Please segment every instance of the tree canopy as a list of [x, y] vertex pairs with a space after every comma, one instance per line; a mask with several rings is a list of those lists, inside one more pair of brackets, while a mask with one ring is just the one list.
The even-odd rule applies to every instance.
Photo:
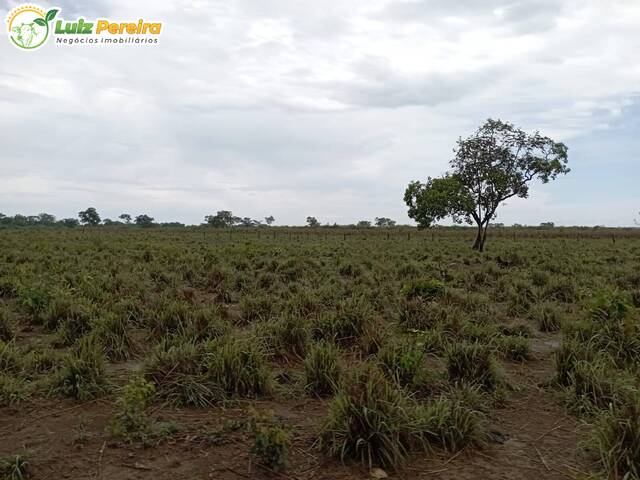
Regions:
[[79, 216], [80, 222], [84, 225], [88, 225], [92, 226], [99, 225], [101, 221], [101, 219], [98, 213], [94, 207], [90, 207], [85, 210], [78, 213], [78, 218]]
[[458, 140], [454, 158], [450, 162], [451, 170], [439, 178], [428, 178], [427, 182], [413, 181], [407, 187], [404, 197], [409, 216], [417, 222], [420, 228], [428, 228], [435, 222], [450, 216], [457, 223], [477, 224], [478, 229], [473, 248], [482, 251], [489, 222], [495, 218], [498, 206], [511, 197], [527, 198], [529, 193], [529, 183], [535, 179], [545, 183], [571, 171], [567, 166], [567, 148], [563, 143], [557, 142], [536, 132], [529, 134], [509, 123], [498, 120], [488, 119], [471, 137]]

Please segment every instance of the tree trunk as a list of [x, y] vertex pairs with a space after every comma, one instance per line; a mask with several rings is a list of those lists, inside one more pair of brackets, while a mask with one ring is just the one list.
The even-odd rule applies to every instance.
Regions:
[[483, 252], [484, 248], [485, 240], [486, 242], [487, 231], [489, 226], [489, 222], [487, 222], [483, 230], [482, 236], [478, 250], [481, 252]]
[[482, 251], [481, 249], [481, 245], [483, 240], [483, 229], [482, 224], [478, 223], [478, 229], [476, 237], [472, 248], [475, 250]]

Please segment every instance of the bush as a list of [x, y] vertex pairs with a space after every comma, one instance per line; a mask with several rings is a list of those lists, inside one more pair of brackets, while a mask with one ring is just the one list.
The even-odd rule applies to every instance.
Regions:
[[476, 343], [453, 343], [447, 348], [445, 356], [447, 367], [448, 376], [451, 381], [474, 384], [479, 386], [486, 391], [493, 391], [499, 383], [499, 376], [497, 366], [491, 349], [489, 346]]
[[327, 342], [319, 342], [312, 346], [304, 361], [305, 389], [309, 394], [320, 396], [329, 395], [335, 392], [340, 379], [340, 373], [339, 356], [337, 348], [331, 343]]
[[286, 467], [288, 451], [291, 445], [291, 432], [280, 422], [276, 419], [272, 413], [268, 414], [259, 414], [253, 410], [249, 423], [249, 429], [253, 439], [253, 443], [249, 453], [258, 456], [265, 465], [271, 469], [277, 472], [283, 471]]
[[147, 416], [146, 411], [155, 392], [155, 388], [153, 384], [148, 382], [141, 377], [136, 377], [126, 385], [116, 402], [116, 414], [108, 426], [107, 430], [109, 434], [118, 437], [124, 437], [127, 441], [140, 440], [146, 440], [152, 433], [153, 429], [153, 425]]

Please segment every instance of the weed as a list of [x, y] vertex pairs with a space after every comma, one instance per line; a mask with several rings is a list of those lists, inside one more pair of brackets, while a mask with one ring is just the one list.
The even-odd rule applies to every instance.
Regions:
[[291, 445], [292, 437], [290, 430], [285, 427], [283, 423], [276, 419], [273, 413], [259, 413], [255, 410], [250, 412], [249, 429], [253, 439], [253, 443], [250, 450], [250, 453], [259, 457], [264, 464], [271, 469], [277, 472], [283, 471], [286, 468], [288, 452]]

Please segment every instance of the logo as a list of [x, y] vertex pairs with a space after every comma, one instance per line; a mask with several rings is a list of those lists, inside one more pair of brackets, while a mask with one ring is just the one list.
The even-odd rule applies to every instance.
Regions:
[[105, 18], [90, 20], [81, 17], [71, 21], [61, 18], [59, 7], [47, 11], [34, 5], [22, 5], [13, 9], [7, 17], [8, 38], [13, 45], [22, 50], [36, 50], [45, 44], [50, 37], [55, 37], [55, 45], [92, 45], [157, 44], [163, 26], [162, 22], [148, 22], [141, 18], [129, 21], [115, 21]]
[[49, 24], [56, 16], [59, 10], [53, 9], [46, 12], [38, 7], [31, 5], [23, 5], [12, 10], [7, 18], [9, 40], [18, 48], [28, 50], [34, 50], [42, 46], [48, 39], [50, 32]]

